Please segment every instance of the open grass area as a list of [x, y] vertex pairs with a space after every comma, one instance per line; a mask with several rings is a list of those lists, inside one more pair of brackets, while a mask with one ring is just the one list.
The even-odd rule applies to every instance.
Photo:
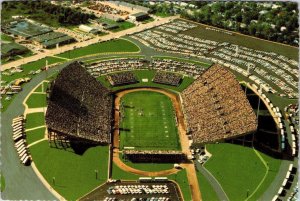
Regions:
[[26, 102], [26, 104], [27, 104], [29, 108], [35, 108], [46, 107], [47, 105], [46, 98], [46, 94], [31, 94]]
[[44, 113], [42, 112], [39, 112], [35, 113], [31, 113], [26, 115], [26, 129], [32, 128], [44, 125], [45, 124], [45, 120]]
[[[36, 71], [40, 69], [46, 65], [46, 60], [48, 60], [48, 65], [63, 61], [65, 61], [66, 60], [62, 59], [54, 57], [48, 57], [32, 62], [22, 65], [21, 66], [23, 70], [23, 72], [15, 73], [9, 73], [9, 75], [3, 74], [2, 72], [1, 76], [2, 80], [7, 82], [8, 83], [16, 79], [21, 78], [28, 77], [32, 77], [35, 75], [30, 74], [29, 75], [30, 71]], [[4, 72], [10, 72], [10, 70], [4, 70], [6, 71], [1, 71]]]
[[[256, 154], [252, 148], [245, 147], [238, 145], [223, 143], [221, 144], [211, 144], [207, 145], [208, 152], [209, 152], [213, 155], [209, 160], [205, 165], [205, 166], [214, 176], [219, 182], [226, 193], [230, 200], [235, 201], [243, 200], [247, 198], [247, 194], [249, 197], [255, 190], [264, 177], [267, 172], [266, 168], [262, 162]], [[258, 193], [263, 193], [272, 181], [272, 175], [268, 175], [269, 179], [264, 180], [258, 191], [257, 190], [253, 197], [259, 198], [260, 194]], [[268, 159], [272, 165], [274, 172], [270, 174], [276, 174], [280, 164], [280, 161], [278, 161], [269, 157]]]
[[173, 163], [134, 163], [128, 160], [124, 159], [122, 159], [122, 154], [120, 154], [120, 159], [127, 165], [133, 168], [140, 170], [152, 172], [166, 170], [171, 169], [175, 166], [174, 165]]
[[121, 169], [114, 163], [112, 165], [112, 177], [113, 179], [130, 180], [138, 180], [139, 176], [140, 177], [142, 176], [138, 175], [128, 172], [126, 172]]
[[2, 193], [5, 189], [5, 179], [3, 175], [1, 173], [0, 177], [1, 175], [1, 191]]
[[[54, 148], [50, 148], [47, 141], [44, 141], [30, 147], [30, 152], [37, 167], [43, 176], [52, 187], [67, 200], [76, 200], [107, 180], [108, 176], [107, 174], [108, 170], [108, 146], [102, 146], [92, 147], [86, 150], [82, 155], [74, 153], [74, 150], [70, 148], [66, 150]], [[96, 180], [96, 175], [95, 170], [98, 170], [98, 177]]]
[[218, 201], [219, 199], [215, 191], [212, 186], [207, 180], [201, 172], [195, 172], [197, 173], [197, 177], [200, 188], [202, 199], [204, 201]]
[[[106, 79], [106, 75], [102, 76], [101, 76], [98, 78], [97, 79], [105, 86], [112, 89], [114, 91], [122, 89], [138, 87], [156, 87], [160, 88], [169, 89], [175, 91], [181, 92], [182, 91], [190, 85], [194, 80], [193, 78], [184, 76], [182, 83], [178, 87], [167, 85], [155, 83], [152, 82], [152, 80], [155, 74], [155, 71], [153, 70], [134, 70], [136, 71], [132, 71], [136, 77], [139, 82], [139, 83], [128, 85], [120, 86], [116, 87], [112, 87]], [[148, 79], [148, 82], [142, 82], [142, 79]]]
[[157, 92], [145, 91], [139, 91], [137, 92], [132, 92], [127, 94], [122, 97], [120, 107], [121, 112], [124, 116], [121, 119], [120, 128], [120, 146], [123, 150], [126, 147], [133, 147], [140, 150], [180, 150], [180, 146], [178, 132], [176, 125], [175, 112], [170, 98], [163, 94]]
[[29, 131], [26, 131], [26, 140], [28, 144], [30, 144], [36, 141], [43, 139], [45, 135], [45, 127], [43, 128], [41, 128]]
[[84, 47], [69, 51], [65, 52], [56, 56], [67, 58], [71, 58], [70, 59], [84, 56], [94, 54], [108, 52], [138, 52], [139, 50], [138, 46], [137, 46], [133, 43], [126, 40], [120, 39], [116, 39], [118, 40], [113, 40], [94, 44]]
[[[231, 35], [221, 32], [206, 29], [207, 26], [198, 24], [200, 25], [199, 26], [193, 29], [183, 32], [181, 34], [185, 34], [199, 38], [216, 41], [221, 42], [227, 42], [239, 45], [258, 50], [270, 52], [274, 52], [294, 59], [298, 61], [298, 48], [293, 47], [260, 39], [239, 34], [238, 33], [234, 33]], [[215, 28], [213, 29], [219, 29], [217, 28], [213, 27]]]
[[192, 201], [191, 192], [191, 190], [189, 186], [186, 170], [185, 169], [178, 172], [178, 173], [167, 176], [169, 180], [170, 179], [176, 181], [180, 187], [181, 190], [184, 198], [184, 201]]

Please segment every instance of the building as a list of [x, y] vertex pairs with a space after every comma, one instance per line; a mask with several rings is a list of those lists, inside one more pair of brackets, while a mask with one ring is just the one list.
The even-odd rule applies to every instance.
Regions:
[[1, 59], [4, 59], [10, 57], [10, 56], [21, 55], [26, 53], [29, 52], [28, 48], [25, 47], [16, 43], [2, 43], [1, 46]]
[[75, 42], [75, 39], [63, 33], [57, 32], [50, 32], [45, 34], [39, 35], [37, 36], [32, 38], [32, 40], [36, 45], [40, 45], [43, 48], [53, 48], [57, 46], [58, 45], [70, 44], [69, 43]]
[[83, 24], [79, 26], [79, 30], [83, 31], [83, 32], [95, 34], [99, 33], [99, 30], [95, 28], [85, 25], [83, 25]]
[[133, 21], [141, 21], [145, 20], [149, 18], [149, 15], [147, 13], [141, 12], [140, 12], [133, 14], [129, 15], [129, 19]]
[[119, 25], [115, 24], [105, 24], [104, 26], [103, 24], [103, 29], [106, 30], [111, 30], [119, 28]]

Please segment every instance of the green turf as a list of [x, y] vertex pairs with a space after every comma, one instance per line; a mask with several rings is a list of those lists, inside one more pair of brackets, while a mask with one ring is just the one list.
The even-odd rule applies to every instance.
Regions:
[[45, 135], [45, 128], [38, 128], [40, 129], [36, 129], [31, 131], [27, 131], [26, 134], [26, 140], [28, 144], [30, 144], [36, 141], [43, 139]]
[[131, 167], [139, 170], [152, 172], [166, 170], [171, 169], [175, 166], [174, 165], [173, 163], [134, 163], [128, 160], [124, 159], [122, 159], [122, 154], [120, 154], [120, 157], [123, 162], [127, 165]]
[[26, 104], [27, 104], [29, 108], [35, 108], [46, 107], [47, 105], [46, 98], [46, 94], [31, 94], [26, 102]]
[[235, 201], [243, 200], [247, 198], [247, 194], [251, 195], [259, 184], [263, 178], [266, 172], [266, 168], [259, 158], [255, 153], [253, 149], [237, 145], [223, 143], [221, 144], [211, 144], [207, 145], [208, 152], [209, 152], [213, 155], [209, 160], [205, 165], [205, 166], [214, 176], [219, 182], [226, 193], [230, 200]]
[[43, 92], [43, 84], [40, 84], [35, 90], [34, 92]]
[[3, 175], [3, 174], [0, 175], [1, 177], [1, 191], [2, 193], [5, 189], [5, 179]]
[[112, 165], [112, 177], [113, 179], [130, 180], [138, 180], [139, 177], [143, 177], [139, 175], [138, 175], [128, 172], [126, 172], [121, 169], [114, 163]]
[[[128, 147], [135, 147], [135, 149], [144, 150], [180, 150], [180, 146], [174, 111], [172, 103], [169, 97], [157, 92], [143, 91], [136, 92], [132, 92], [122, 96], [121, 103], [124, 107], [124, 108], [121, 112], [125, 113], [125, 118], [121, 119], [120, 143], [121, 148]], [[129, 131], [125, 131], [122, 129], [129, 129]]]
[[201, 172], [195, 172], [197, 173], [197, 177], [200, 188], [202, 199], [204, 201], [218, 201], [219, 199], [213, 187], [207, 180]]
[[181, 190], [184, 198], [184, 201], [192, 201], [191, 192], [188, 181], [186, 170], [185, 169], [178, 172], [178, 173], [167, 176], [169, 180], [170, 179], [176, 181], [180, 187]]
[[[100, 146], [89, 148], [81, 155], [75, 154], [71, 148], [67, 150], [54, 148], [50, 148], [47, 141], [43, 141], [29, 148], [36, 166], [47, 181], [53, 188], [67, 200], [76, 200], [106, 181], [108, 177], [107, 173], [108, 171], [108, 155], [109, 150], [108, 146]], [[97, 180], [95, 170], [98, 170], [98, 178]], [[53, 184], [53, 177], [55, 177], [55, 184]]]
[[136, 26], [134, 25], [136, 24], [126, 21], [122, 22], [117, 23], [118, 26], [119, 24], [119, 28], [118, 28], [111, 30], [112, 32], [116, 32], [125, 30]]
[[40, 112], [36, 113], [30, 113], [26, 115], [26, 129], [32, 128], [44, 125], [44, 114], [43, 112]]
[[258, 200], [265, 192], [270, 185], [271, 185], [275, 178], [279, 170], [281, 164], [281, 160], [279, 159], [275, 159], [267, 155], [260, 152], [259, 153], [262, 157], [269, 167], [269, 170], [267, 176], [264, 181], [260, 187], [253, 196], [250, 197], [252, 198], [248, 200]]
[[227, 42], [239, 45], [258, 50], [270, 52], [274, 52], [294, 59], [298, 61], [298, 48], [293, 47], [284, 45], [279, 43], [275, 43], [270, 41], [262, 40], [252, 37], [239, 34], [235, 33], [232, 35], [227, 34], [220, 32], [215, 31], [206, 29], [204, 25], [199, 25], [198, 27], [181, 33], [197, 37], [204, 39], [216, 41], [221, 42]]
[[116, 39], [118, 40], [114, 40], [103, 42], [98, 43], [90, 45], [89, 46], [80, 48], [57, 55], [57, 56], [67, 58], [75, 58], [93, 54], [108, 52], [138, 52], [139, 50], [138, 46], [137, 46], [133, 43], [126, 40], [120, 39]]
[[[103, 85], [107, 87], [112, 89], [114, 91], [122, 89], [138, 87], [156, 87], [160, 88], [169, 89], [175, 91], [181, 92], [182, 91], [191, 84], [194, 80], [193, 78], [189, 77], [184, 77], [183, 81], [182, 82], [178, 87], [167, 85], [155, 83], [152, 82], [152, 80], [155, 74], [155, 71], [153, 70], [134, 70], [136, 71], [132, 71], [137, 78], [139, 82], [139, 83], [128, 85], [120, 86], [116, 87], [112, 87], [106, 79], [106, 75], [101, 76], [97, 78]], [[148, 79], [148, 82], [142, 82], [142, 79]]]

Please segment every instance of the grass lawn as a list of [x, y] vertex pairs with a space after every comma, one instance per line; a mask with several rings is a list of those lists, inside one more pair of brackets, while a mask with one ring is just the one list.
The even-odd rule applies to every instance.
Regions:
[[43, 83], [39, 85], [34, 92], [43, 92]]
[[[138, 79], [139, 83], [128, 85], [120, 86], [116, 87], [112, 87], [106, 79], [106, 75], [101, 76], [98, 78], [97, 79], [105, 86], [112, 89], [114, 91], [122, 89], [137, 87], [155, 87], [169, 89], [175, 91], [181, 92], [182, 91], [191, 84], [194, 80], [193, 78], [189, 77], [185, 77], [179, 87], [155, 83], [152, 82], [152, 80], [154, 76], [156, 71], [152, 70], [134, 70], [136, 71], [132, 71]], [[142, 79], [148, 79], [148, 82], [142, 82]]]
[[[71, 148], [67, 150], [54, 148], [50, 148], [47, 141], [44, 141], [30, 147], [30, 152], [37, 167], [43, 176], [52, 187], [67, 200], [76, 200], [107, 180], [108, 176], [108, 146], [100, 146], [89, 148], [81, 155], [75, 154]], [[96, 179], [95, 170], [98, 170], [98, 179]], [[53, 176], [55, 179], [55, 184], [53, 184]]]
[[164, 17], [162, 18], [172, 16], [171, 14], [164, 12], [156, 12], [153, 14], [159, 17]]
[[133, 43], [126, 40], [120, 39], [116, 39], [118, 40], [113, 40], [94, 44], [84, 47], [69, 51], [65, 52], [56, 56], [67, 58], [75, 58], [93, 54], [108, 52], [138, 52], [139, 50], [138, 46], [137, 46]]
[[44, 138], [45, 134], [45, 128], [38, 128], [40, 129], [36, 129], [31, 131], [27, 131], [26, 134], [26, 139], [28, 143], [29, 144], [30, 144], [34, 142]]
[[199, 26], [193, 29], [183, 32], [181, 34], [185, 34], [199, 38], [211, 40], [221, 42], [227, 42], [239, 45], [258, 50], [270, 52], [274, 52], [294, 59], [298, 61], [298, 48], [296, 48], [271, 42], [270, 41], [260, 40], [257, 38], [249, 37], [247, 36], [234, 33], [233, 35], [226, 34], [224, 33], [206, 29], [206, 25], [199, 25]]
[[188, 181], [186, 170], [185, 169], [178, 172], [178, 173], [167, 176], [169, 180], [170, 179], [176, 181], [180, 187], [181, 190], [184, 198], [184, 201], [192, 201], [191, 192]]
[[[248, 190], [248, 195], [251, 195], [262, 180], [266, 172], [266, 168], [262, 162], [259, 158], [255, 153], [253, 149], [246, 147], [230, 144], [222, 143], [220, 144], [211, 144], [207, 145], [208, 152], [212, 153], [212, 156], [209, 160], [205, 165], [205, 166], [214, 176], [219, 182], [228, 196], [230, 200], [237, 201], [246, 199]], [[276, 169], [278, 169], [280, 164], [276, 160], [269, 158], [273, 170], [275, 170], [273, 174], [277, 173]], [[264, 180], [263, 185], [258, 189], [262, 189], [261, 193], [263, 193], [272, 181], [268, 180]], [[257, 190], [255, 196], [259, 197], [259, 193]]]
[[43, 112], [40, 112], [36, 113], [31, 113], [26, 115], [26, 129], [32, 128], [44, 125], [45, 123], [45, 119], [44, 114]]
[[120, 154], [120, 157], [123, 162], [127, 165], [136, 169], [146, 171], [152, 172], [166, 170], [171, 169], [175, 166], [174, 165], [173, 163], [134, 163], [128, 160], [122, 159], [122, 154]]
[[203, 175], [201, 172], [196, 172], [197, 174], [198, 181], [200, 188], [202, 199], [204, 201], [218, 201], [219, 199], [215, 191], [211, 185]]
[[112, 177], [113, 179], [130, 180], [138, 180], [139, 176], [140, 177], [142, 176], [138, 175], [128, 172], [126, 172], [121, 169], [114, 163], [112, 165]]
[[1, 173], [0, 177], [1, 175], [1, 191], [2, 193], [5, 189], [5, 179], [3, 175]]
[[46, 99], [46, 94], [31, 94], [26, 102], [26, 104], [27, 104], [29, 108], [36, 108], [45, 107], [47, 106]]
[[121, 113], [125, 114], [125, 117], [121, 119], [120, 127], [123, 129], [120, 132], [120, 146], [123, 150], [124, 147], [135, 147], [135, 149], [144, 150], [180, 150], [180, 146], [173, 106], [170, 98], [161, 93], [148, 91], [130, 92], [121, 98], [121, 104], [125, 107], [121, 109]]
[[[29, 64], [21, 65], [23, 72], [18, 73], [14, 73], [10, 75], [6, 75], [2, 74], [1, 75], [2, 80], [8, 82], [8, 83], [16, 79], [21, 78], [28, 77], [32, 77], [35, 75], [30, 75], [29, 72], [38, 70], [46, 65], [46, 60], [48, 60], [48, 63], [49, 65], [55, 63], [63, 61], [66, 61], [64, 60], [59, 58], [51, 57], [47, 57], [37, 61], [28, 63]], [[2, 72], [9, 72], [9, 70], [6, 70]]]
[[116, 24], [120, 27], [112, 30], [110, 31], [115, 32], [116, 32], [125, 30], [136, 26], [134, 25], [136, 24], [126, 21], [122, 22], [118, 22]]

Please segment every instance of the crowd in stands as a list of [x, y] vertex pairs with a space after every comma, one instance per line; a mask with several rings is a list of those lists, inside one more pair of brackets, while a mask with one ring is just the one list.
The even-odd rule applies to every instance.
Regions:
[[[297, 85], [298, 83], [298, 61], [276, 53], [257, 50], [238, 45], [233, 44], [226, 42], [220, 42], [204, 39], [200, 37], [191, 36], [188, 32], [176, 31], [169, 28], [176, 26], [180, 21], [174, 21], [167, 24], [163, 25], [153, 29], [149, 29], [132, 35], [131, 37], [136, 39], [147, 46], [163, 52], [177, 53], [198, 58], [203, 60], [207, 60], [229, 68], [247, 77], [257, 84], [262, 86], [266, 92], [278, 93], [278, 95], [285, 96], [292, 98], [298, 97]], [[188, 24], [191, 22], [182, 21], [183, 24]]]
[[29, 152], [27, 147], [26, 138], [24, 130], [24, 122], [25, 124], [24, 116], [22, 115], [13, 119], [12, 123], [13, 131], [13, 139], [15, 143], [15, 145], [14, 145], [17, 151], [19, 157], [22, 164], [27, 165], [30, 161], [30, 157]]
[[149, 68], [152, 69], [160, 71], [165, 71], [178, 72], [178, 73], [187, 75], [191, 77], [197, 78], [203, 71], [204, 73], [205, 68], [199, 65], [192, 63], [185, 62], [181, 61], [178, 61], [170, 59], [153, 59], [151, 64], [150, 64]]
[[153, 79], [153, 82], [161, 84], [169, 85], [174, 86], [179, 86], [182, 80], [182, 76], [179, 74], [172, 73], [160, 71], [157, 71]]
[[180, 151], [168, 150], [123, 150], [123, 154], [130, 160], [136, 162], [150, 162], [148, 161], [157, 162], [180, 162], [185, 160], [186, 159], [186, 155]]
[[49, 130], [59, 133], [62, 133], [70, 136], [102, 143], [110, 143], [110, 137], [112, 118], [112, 106], [113, 98], [108, 89], [103, 86], [93, 77], [77, 62], [73, 62], [63, 69], [56, 78], [51, 86], [51, 89], [46, 116], [46, 123]]
[[98, 61], [85, 66], [85, 67], [89, 73], [90, 72], [94, 77], [97, 77], [105, 74], [112, 73], [118, 71], [124, 71], [148, 69], [145, 65], [145, 60], [141, 58], [117, 58], [119, 59], [114, 59]]
[[134, 74], [131, 72], [119, 72], [121, 73], [110, 74], [106, 76], [106, 78], [112, 86], [118, 86], [132, 84], [137, 83], [138, 81]]
[[224, 68], [218, 65], [214, 65], [202, 74], [196, 81], [183, 91], [182, 96], [183, 102], [183, 106], [189, 134], [191, 134], [194, 143], [203, 143], [217, 141], [226, 138], [234, 137], [255, 131], [257, 128], [256, 116], [238, 82], [235, 78], [233, 74]]

